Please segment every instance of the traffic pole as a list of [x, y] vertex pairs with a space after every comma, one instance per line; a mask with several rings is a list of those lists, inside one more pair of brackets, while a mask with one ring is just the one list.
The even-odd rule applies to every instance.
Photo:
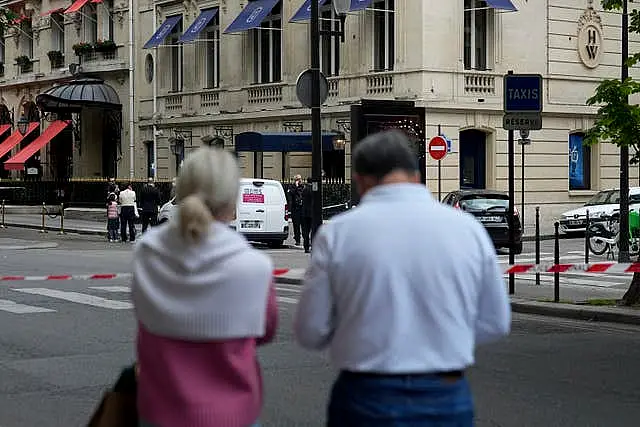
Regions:
[[2, 211], [1, 214], [1, 218], [0, 229], [4, 229], [6, 228], [5, 223], [5, 201], [3, 198], [1, 207]]
[[61, 203], [60, 208], [60, 230], [58, 234], [60, 235], [64, 235], [65, 234], [64, 229], [64, 203]]
[[320, 69], [320, 38], [319, 15], [319, 0], [311, 0], [311, 13], [310, 32], [312, 83], [311, 92], [312, 151], [312, 187], [313, 201], [312, 216], [313, 220], [311, 236], [312, 240], [322, 223], [323, 212], [322, 207], [323, 196], [322, 191], [322, 145], [321, 132]]
[[[555, 234], [554, 257], [554, 261], [555, 265], [560, 265], [560, 258], [559, 235], [559, 222], [556, 221], [554, 225], [555, 229]], [[560, 273], [556, 271], [554, 274], [554, 302], [557, 303], [560, 301]]]
[[41, 228], [40, 233], [47, 233], [46, 229], [45, 224], [46, 206], [44, 201], [42, 204], [42, 209]]
[[[514, 221], [515, 215], [515, 151], [514, 130], [508, 130], [508, 185], [509, 199], [508, 214], [509, 220], [508, 224], [509, 258], [509, 264], [512, 265], [515, 263], [515, 225]], [[514, 274], [509, 274], [509, 294], [511, 295], [515, 294], [515, 278]], [[512, 75], [513, 71], [509, 69], [508, 74]]]

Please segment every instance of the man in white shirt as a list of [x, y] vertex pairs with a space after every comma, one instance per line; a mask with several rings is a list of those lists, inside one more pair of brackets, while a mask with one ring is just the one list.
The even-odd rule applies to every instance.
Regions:
[[353, 153], [354, 181], [362, 198], [357, 208], [335, 217], [318, 231], [294, 323], [294, 333], [299, 344], [310, 350], [329, 350], [332, 363], [340, 372], [332, 390], [328, 411], [328, 427], [437, 426], [472, 427], [474, 408], [464, 369], [474, 364], [474, 346], [499, 339], [510, 332], [511, 310], [501, 270], [491, 241], [482, 225], [470, 215], [438, 203], [421, 183], [418, 162], [405, 135], [397, 130], [370, 136], [359, 143]]
[[127, 225], [129, 232], [129, 241], [134, 242], [136, 237], [135, 222], [137, 209], [136, 208], [136, 194], [133, 190], [131, 184], [128, 184], [125, 190], [119, 193], [119, 202], [121, 206], [121, 238], [122, 242], [127, 242]]

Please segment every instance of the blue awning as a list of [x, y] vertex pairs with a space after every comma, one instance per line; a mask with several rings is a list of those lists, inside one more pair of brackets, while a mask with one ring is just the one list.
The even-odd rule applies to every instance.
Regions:
[[180, 37], [179, 41], [183, 43], [195, 41], [194, 40], [198, 37], [200, 33], [211, 21], [218, 13], [219, 9], [214, 7], [213, 9], [203, 10], [196, 20], [192, 23], [185, 33]]
[[233, 33], [246, 31], [252, 29], [258, 28], [266, 17], [270, 14], [274, 7], [278, 4], [280, 0], [256, 0], [248, 3], [237, 18], [228, 26], [224, 33]]
[[488, 6], [495, 9], [511, 11], [517, 11], [517, 9], [514, 5], [512, 1], [513, 0], [486, 0]]
[[[295, 15], [291, 18], [289, 22], [294, 22], [305, 21], [310, 20], [311, 16], [311, 0], [305, 0], [304, 4], [299, 8]], [[319, 6], [323, 6], [329, 0], [319, 0]]]
[[[244, 132], [235, 136], [235, 148], [236, 152], [312, 152], [312, 147], [311, 141], [312, 137], [311, 132], [268, 133], [250, 132]], [[323, 151], [334, 151], [334, 138], [338, 135], [331, 133], [326, 133], [322, 135], [322, 141]]]
[[151, 38], [143, 47], [145, 49], [154, 48], [158, 46], [163, 43], [166, 38], [171, 32], [177, 24], [181, 21], [182, 17], [181, 14], [177, 16], [172, 16], [166, 19], [160, 26]]
[[357, 11], [364, 10], [369, 7], [373, 1], [374, 0], [351, 0], [350, 12], [351, 11]]

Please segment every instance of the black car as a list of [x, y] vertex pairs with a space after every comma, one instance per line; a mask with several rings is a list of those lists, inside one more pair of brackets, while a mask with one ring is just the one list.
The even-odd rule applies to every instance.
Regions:
[[[508, 248], [509, 244], [508, 233], [509, 227], [507, 219], [508, 215], [509, 198], [507, 193], [493, 190], [465, 190], [463, 189], [449, 193], [443, 200], [444, 203], [474, 215], [485, 227], [493, 242], [496, 248]], [[519, 255], [522, 251], [522, 227], [518, 211], [514, 206], [515, 212], [514, 219], [515, 225], [515, 253]]]

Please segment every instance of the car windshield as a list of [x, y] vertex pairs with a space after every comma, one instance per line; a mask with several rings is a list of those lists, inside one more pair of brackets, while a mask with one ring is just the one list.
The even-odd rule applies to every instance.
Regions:
[[618, 204], [620, 200], [620, 192], [617, 190], [611, 190], [607, 191], [602, 191], [598, 193], [591, 199], [584, 206], [592, 206], [610, 204]]
[[468, 196], [460, 201], [460, 205], [463, 210], [471, 209], [472, 210], [486, 210], [498, 207], [507, 209], [509, 204], [508, 196], [494, 195], [474, 195], [472, 196]]

